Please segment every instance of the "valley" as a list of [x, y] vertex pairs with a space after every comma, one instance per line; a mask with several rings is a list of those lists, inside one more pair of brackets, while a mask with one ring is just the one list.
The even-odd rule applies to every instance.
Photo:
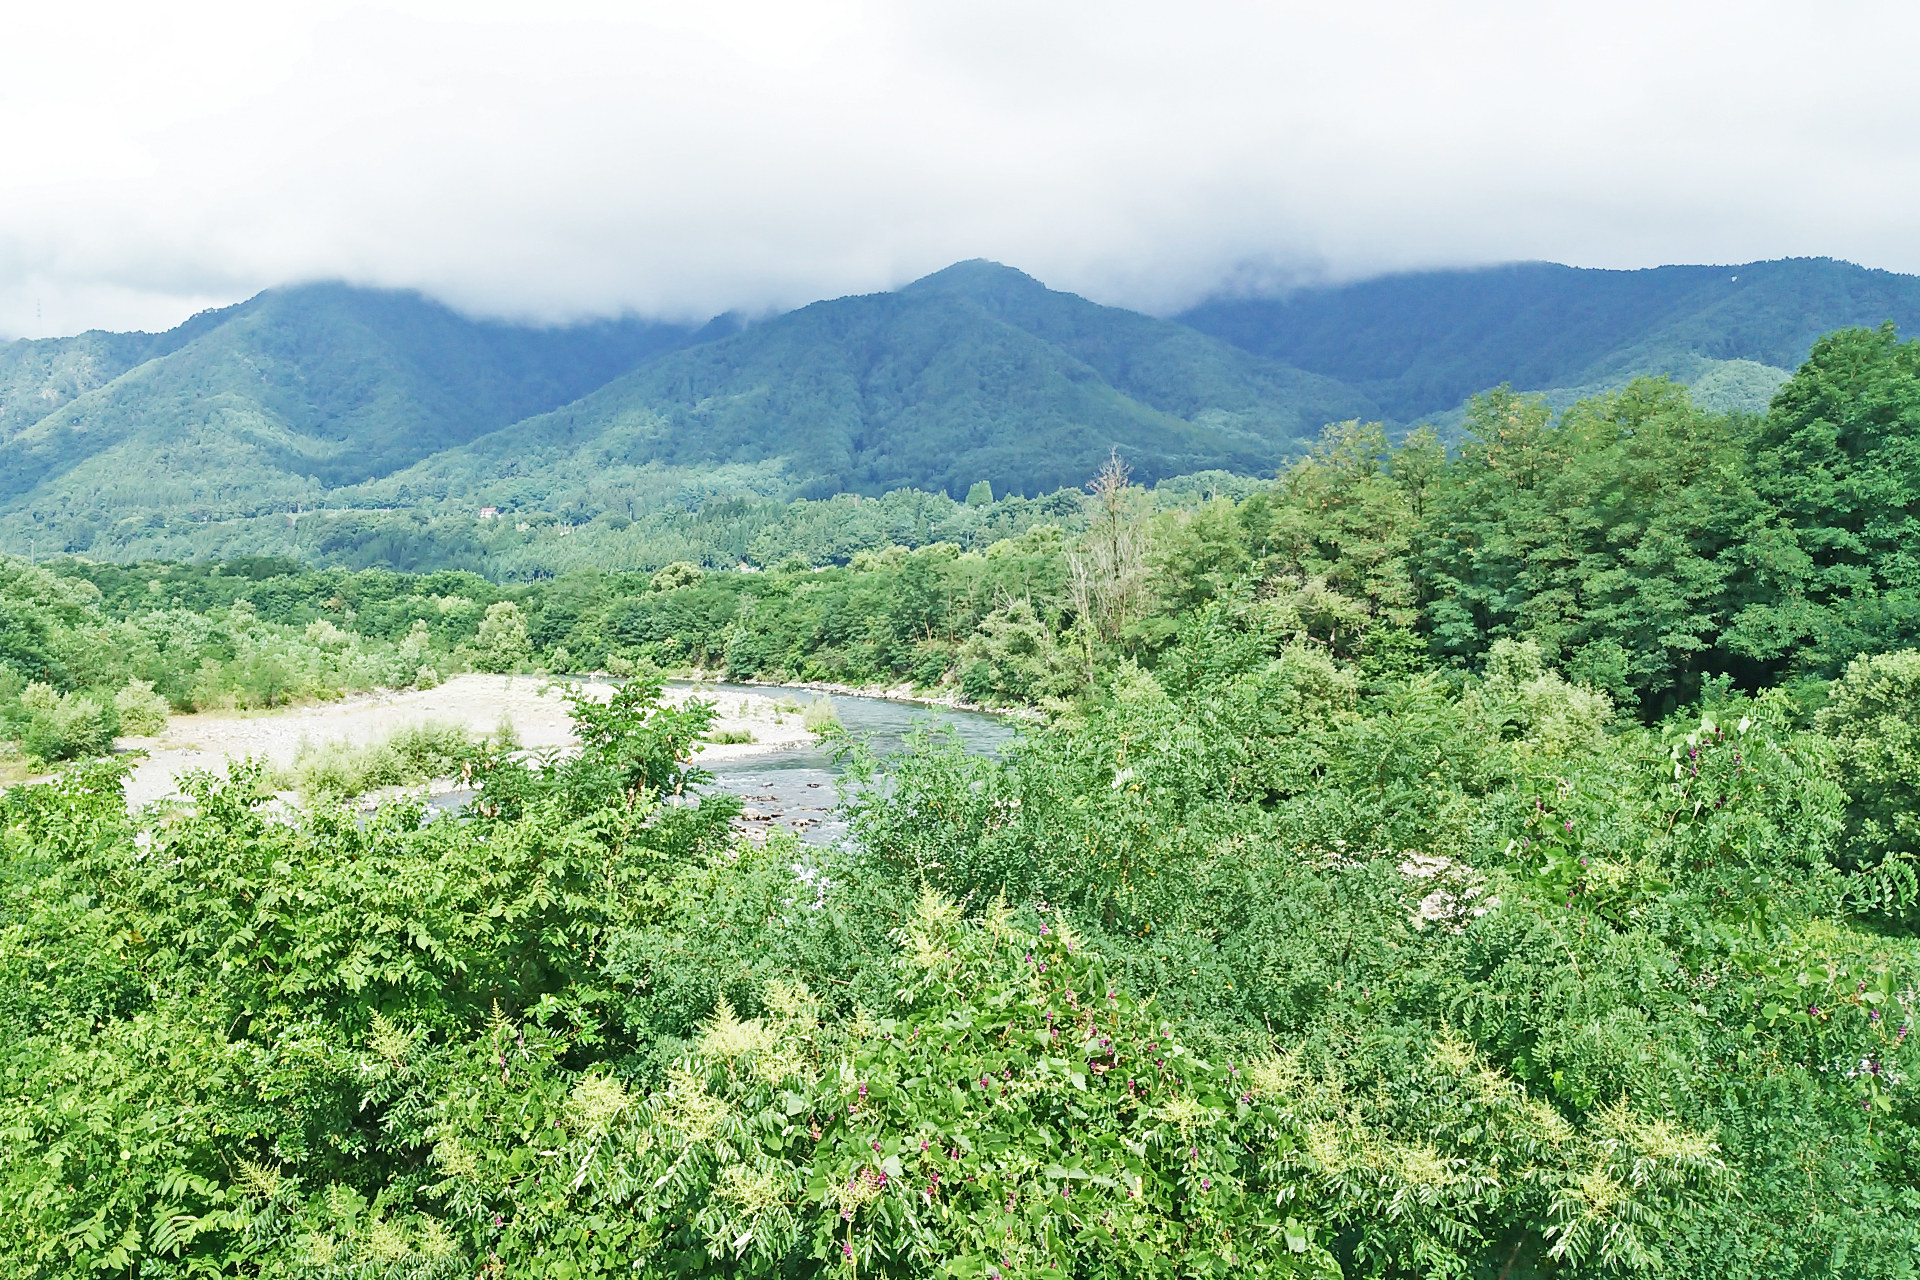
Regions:
[[[1881, 324], [1824, 332], [1759, 412], [1715, 401], [1715, 384], [1601, 368], [1584, 328], [1540, 377], [1623, 382], [1571, 400], [1498, 386], [1470, 395], [1456, 422], [1403, 423], [1378, 406], [1419, 389], [1386, 377], [1363, 394], [1378, 416], [1301, 429], [1280, 407], [1328, 384], [1166, 321], [1127, 318], [976, 263], [909, 296], [843, 300], [662, 352], [579, 399], [456, 442], [386, 440], [388, 475], [327, 488], [329, 502], [391, 482], [377, 510], [265, 511], [197, 522], [234, 553], [169, 559], [168, 514], [110, 554], [0, 555], [0, 1036], [7, 1048], [0, 1252], [88, 1272], [366, 1277], [817, 1274], [854, 1259], [867, 1275], [970, 1274], [1616, 1277], [1625, 1274], [1906, 1276], [1920, 1241], [1912, 1200], [1920, 975], [1920, 589], [1910, 565], [1920, 526], [1920, 344]], [[888, 468], [987, 458], [1009, 440], [1091, 469], [1036, 497], [965, 468], [898, 489]], [[151, 423], [142, 407], [99, 456], [120, 467]], [[74, 398], [164, 382], [161, 356]], [[994, 383], [976, 418], [941, 406], [970, 377]], [[1683, 274], [1660, 323], [1719, 285]], [[47, 467], [18, 508], [49, 530]], [[658, 505], [599, 506], [643, 473]], [[795, 438], [768, 457], [760, 427]]]

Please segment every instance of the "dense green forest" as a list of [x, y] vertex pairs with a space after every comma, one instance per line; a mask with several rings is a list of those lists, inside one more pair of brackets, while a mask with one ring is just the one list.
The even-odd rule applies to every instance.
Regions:
[[1475, 392], [1500, 383], [1547, 393], [1560, 405], [1581, 392], [1617, 388], [1634, 375], [1664, 374], [1689, 384], [1707, 407], [1758, 410], [1825, 331], [1892, 320], [1905, 332], [1920, 327], [1920, 279], [1828, 259], [1791, 259], [1726, 266], [1670, 266], [1637, 270], [1582, 269], [1542, 262], [1392, 275], [1332, 286], [1302, 287], [1273, 296], [1221, 296], [1182, 313], [1182, 322], [1260, 355], [1339, 380], [1373, 399], [1387, 417], [1410, 423], [1454, 408]]
[[1759, 412], [1820, 333], [1850, 325], [1920, 324], [1916, 279], [1822, 259], [1740, 265], [1594, 272], [1543, 264], [1407, 275], [1259, 297], [1221, 297], [1169, 320], [1096, 304], [991, 262], [963, 262], [891, 292], [830, 300], [749, 323], [723, 316], [703, 326], [625, 319], [553, 327], [471, 319], [420, 296], [323, 283], [275, 290], [160, 334], [104, 334], [0, 344], [0, 549], [38, 559], [64, 553], [120, 562], [283, 555], [330, 567], [473, 571], [525, 579], [580, 568], [651, 571], [683, 558], [730, 566], [756, 530], [726, 513], [745, 502], [758, 522], [791, 500], [914, 489], [958, 500], [983, 480], [997, 493], [1034, 496], [1077, 486], [1117, 447], [1142, 483], [1213, 469], [1263, 474], [1303, 453], [1326, 421], [1381, 419], [1395, 434], [1428, 419], [1456, 441], [1470, 393], [1498, 384], [1545, 392], [1556, 410], [1650, 374], [1684, 382], [1704, 409]]
[[[916, 522], [914, 496], [808, 503], [750, 571], [676, 563], [649, 573], [574, 572], [536, 581], [321, 568], [266, 557], [210, 564], [5, 561], [0, 587], [7, 720], [23, 754], [80, 760], [2, 797], [0, 1249], [22, 1276], [1132, 1275], [1910, 1277], [1920, 1256], [1920, 1110], [1912, 1091], [1920, 846], [1920, 347], [1884, 328], [1828, 335], [1760, 417], [1706, 411], [1676, 383], [1646, 379], [1562, 411], [1505, 389], [1475, 398], [1460, 446], [1349, 421], [1270, 482], [1142, 489], [1111, 462], [1081, 499], [1012, 507], [981, 492], [949, 539]], [[178, 706], [263, 705], [472, 669], [632, 672], [613, 703], [577, 702], [578, 754], [531, 758], [482, 742], [462, 762], [478, 793], [461, 816], [430, 821], [418, 801], [268, 810], [256, 769], [194, 782], [191, 803], [129, 815], [105, 736]], [[1000, 755], [970, 755], [932, 729], [885, 762], [848, 743], [847, 845], [747, 840], [688, 755], [710, 712], [661, 705], [657, 669], [919, 685], [1035, 711]], [[919, 545], [835, 544], [835, 530], [862, 512]]]

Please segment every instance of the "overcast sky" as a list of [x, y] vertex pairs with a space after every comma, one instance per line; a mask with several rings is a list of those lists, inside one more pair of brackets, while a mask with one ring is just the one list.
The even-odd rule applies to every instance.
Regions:
[[10, 7], [0, 108], [0, 334], [165, 326], [276, 283], [324, 277], [420, 288], [474, 311], [551, 319], [628, 310], [687, 318], [891, 287], [960, 258], [990, 256], [1104, 301], [1166, 311], [1234, 280], [1255, 286], [1408, 267], [1540, 258], [1609, 268], [1818, 254], [1920, 272], [1920, 131], [1913, 120], [1920, 3], [1619, 2], [1240, 3], [1223, 0], [889, 4], [858, 0], [228, 4], [63, 3]]

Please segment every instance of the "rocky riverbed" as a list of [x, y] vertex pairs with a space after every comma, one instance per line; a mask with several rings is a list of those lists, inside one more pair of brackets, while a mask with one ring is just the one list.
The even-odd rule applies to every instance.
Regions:
[[[569, 748], [574, 742], [566, 694], [575, 687], [602, 698], [610, 695], [612, 685], [536, 677], [467, 674], [430, 690], [382, 692], [349, 696], [336, 702], [256, 712], [212, 712], [172, 717], [162, 735], [121, 739], [121, 748], [145, 750], [125, 788], [131, 807], [178, 794], [178, 778], [198, 768], [224, 775], [230, 759], [260, 758], [278, 770], [288, 769], [305, 750], [328, 744], [363, 746], [383, 740], [399, 729], [420, 724], [458, 725], [478, 737], [508, 725], [523, 749]], [[751, 741], [702, 744], [697, 757], [705, 766], [812, 745], [817, 736], [806, 729], [796, 705], [771, 694], [741, 691], [708, 692], [670, 686], [665, 697], [675, 705], [696, 696], [715, 702], [719, 712], [710, 737], [750, 737]]]

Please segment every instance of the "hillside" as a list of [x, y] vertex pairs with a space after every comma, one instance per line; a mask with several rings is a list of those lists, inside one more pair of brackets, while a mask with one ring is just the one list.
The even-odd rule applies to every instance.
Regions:
[[1373, 404], [1332, 380], [1278, 365], [1182, 326], [1051, 290], [1018, 271], [988, 262], [962, 263], [896, 291], [817, 303], [722, 339], [672, 352], [569, 406], [476, 440], [364, 490], [368, 496], [395, 502], [435, 494], [561, 506], [586, 487], [615, 485], [621, 473], [643, 485], [645, 469], [749, 467], [805, 496], [911, 487], [962, 494], [976, 481], [1030, 493], [1079, 484], [1117, 446], [1146, 480], [1209, 468], [1268, 471], [1312, 439], [1325, 421], [1373, 413]]
[[1573, 391], [1618, 386], [1637, 374], [1669, 373], [1730, 408], [1762, 409], [1775, 386], [1805, 359], [1816, 337], [1835, 328], [1893, 321], [1905, 332], [1920, 327], [1920, 279], [1826, 259], [1793, 259], [1731, 266], [1672, 266], [1636, 271], [1590, 270], [1545, 263], [1401, 274], [1270, 298], [1215, 298], [1179, 316], [1184, 323], [1257, 354], [1347, 383], [1378, 402], [1386, 416], [1404, 423], [1456, 408], [1467, 396], [1505, 381], [1524, 390]]
[[169, 354], [230, 316], [232, 309], [205, 311], [166, 333], [117, 333], [94, 330], [70, 337], [0, 342], [0, 443], [82, 395], [102, 387], [143, 362]]
[[[1712, 413], [1652, 380], [1559, 417], [1502, 394], [1475, 403], [1475, 439], [1448, 458], [1371, 423], [1342, 426], [1282, 478], [1218, 500], [1167, 506], [1125, 485], [1080, 507], [1081, 525], [975, 523], [970, 546], [873, 544], [838, 564], [761, 557], [757, 568], [561, 573], [526, 582], [310, 568], [292, 561], [0, 564], [0, 1115], [0, 1252], [34, 1280], [109, 1276], [546, 1280], [1004, 1277], [1571, 1280], [1912, 1280], [1920, 1250], [1920, 883], [1914, 868], [1920, 820], [1920, 343], [1856, 329], [1823, 338], [1764, 418]], [[846, 496], [811, 505], [823, 525], [897, 529], [1028, 504]], [[999, 723], [847, 694], [852, 685], [1016, 710]], [[763, 684], [746, 703], [710, 678]]]
[[0, 426], [0, 497], [12, 542], [86, 548], [109, 526], [128, 521], [205, 520], [293, 510], [320, 500], [329, 488], [384, 474], [508, 423], [576, 398], [654, 353], [693, 336], [687, 327], [622, 320], [559, 329], [473, 321], [416, 294], [323, 284], [271, 291], [162, 335], [89, 335], [51, 343], [15, 343], [0, 349], [5, 406]]

